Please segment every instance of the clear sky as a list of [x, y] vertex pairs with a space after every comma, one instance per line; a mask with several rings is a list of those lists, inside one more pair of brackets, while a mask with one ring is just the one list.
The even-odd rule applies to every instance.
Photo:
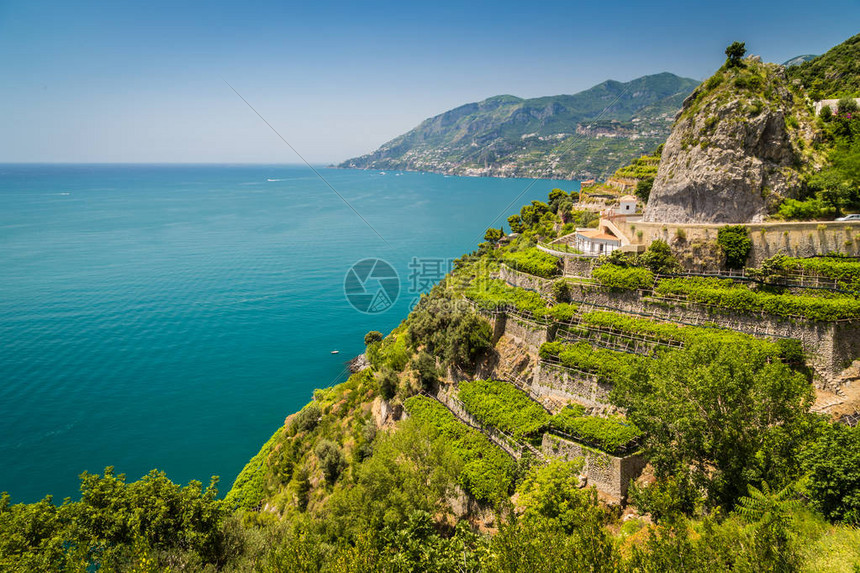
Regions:
[[860, 0], [834, 0], [827, 3], [753, 0], [624, 2], [615, 0], [581, 2], [433, 1], [371, 2], [315, 0], [267, 2], [179, 1], [0, 0], [0, 162], [172, 162], [295, 163], [299, 160], [224, 83], [226, 79], [312, 163], [336, 162], [371, 150], [429, 117], [461, 104], [504, 93], [527, 97], [576, 92], [610, 78], [624, 81], [663, 70], [702, 80], [722, 64], [724, 47], [733, 40], [745, 41], [749, 52], [778, 63], [805, 52], [819, 54], [860, 31]]

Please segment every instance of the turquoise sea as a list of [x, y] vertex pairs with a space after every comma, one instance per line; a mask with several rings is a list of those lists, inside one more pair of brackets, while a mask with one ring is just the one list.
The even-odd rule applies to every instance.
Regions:
[[[110, 464], [133, 480], [158, 467], [179, 483], [221, 475], [220, 491], [225, 494], [238, 472], [281, 423], [310, 399], [312, 391], [346, 379], [345, 361], [363, 351], [363, 335], [370, 330], [388, 331], [405, 318], [416, 291], [438, 279], [437, 266], [474, 249], [495, 216], [505, 211], [494, 227], [529, 200], [544, 199], [551, 188], [578, 189], [578, 182], [453, 177], [414, 173], [319, 170], [383, 238], [384, 242], [307, 167], [288, 166], [134, 165], [0, 165], [0, 491], [9, 491], [14, 502], [35, 501], [50, 493], [57, 499], [77, 494], [79, 472], [100, 472]], [[344, 277], [355, 262], [370, 257], [387, 260], [399, 275], [401, 288], [396, 302], [385, 312], [365, 315], [352, 308], [344, 294]]]

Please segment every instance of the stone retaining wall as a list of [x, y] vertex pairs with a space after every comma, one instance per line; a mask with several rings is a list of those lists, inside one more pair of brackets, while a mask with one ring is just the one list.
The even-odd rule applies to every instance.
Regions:
[[511, 337], [520, 342], [537, 349], [544, 343], [550, 340], [549, 332], [547, 327], [538, 325], [514, 316], [507, 316], [504, 320], [504, 334]]
[[542, 290], [550, 288], [550, 279], [545, 279], [526, 273], [518, 271], [504, 264], [501, 263], [499, 277], [510, 285], [538, 292], [542, 292]]
[[586, 406], [601, 407], [609, 404], [609, 393], [613, 387], [609, 384], [587, 379], [583, 376], [579, 377], [574, 373], [562, 367], [539, 362], [537, 366], [531, 385], [535, 393], [542, 396], [562, 395]]
[[623, 503], [626, 501], [630, 481], [635, 479], [640, 475], [646, 464], [644, 458], [639, 454], [634, 454], [623, 457], [617, 457], [560, 437], [546, 432], [543, 437], [541, 450], [546, 457], [554, 456], [569, 460], [582, 456], [585, 462], [584, 471], [587, 477], [589, 487], [593, 485], [599, 491]]
[[564, 256], [563, 259], [564, 268], [563, 272], [565, 277], [577, 277], [590, 278], [593, 269], [596, 263], [596, 259], [585, 259], [574, 256]]
[[[860, 221], [827, 221], [825, 222], [785, 222], [748, 224], [742, 225], [748, 228], [753, 248], [746, 266], [757, 266], [766, 259], [778, 253], [799, 257], [806, 257], [833, 252], [839, 252], [854, 256], [860, 255]], [[615, 221], [616, 226], [635, 244], [647, 245], [658, 239], [669, 242], [677, 249], [696, 243], [705, 243], [716, 241], [719, 228], [725, 225], [717, 224], [690, 224], [643, 222], [627, 222], [619, 219]], [[683, 236], [684, 240], [678, 241], [679, 236]]]

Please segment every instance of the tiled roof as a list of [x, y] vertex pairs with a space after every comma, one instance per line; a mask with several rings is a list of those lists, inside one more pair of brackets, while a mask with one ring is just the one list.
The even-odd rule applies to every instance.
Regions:
[[587, 231], [581, 231], [576, 234], [583, 236], [588, 239], [597, 240], [611, 240], [620, 242], [619, 238], [611, 234], [604, 232], [601, 230], [591, 230]]

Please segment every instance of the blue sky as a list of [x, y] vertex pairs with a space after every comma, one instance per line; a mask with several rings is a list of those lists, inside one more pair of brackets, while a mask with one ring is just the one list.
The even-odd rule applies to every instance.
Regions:
[[722, 63], [724, 47], [733, 40], [745, 41], [749, 51], [776, 63], [803, 53], [820, 53], [860, 31], [860, 0], [833, 0], [825, 10], [809, 2], [706, 1], [594, 2], [331, 2], [326, 0], [297, 2], [38, 1], [0, 0], [0, 162], [167, 162], [296, 163], [299, 159], [223, 84], [226, 79], [312, 163], [336, 162], [371, 150], [429, 117], [461, 104], [504, 93], [527, 97], [578, 92], [606, 79], [624, 80], [664, 71], [703, 80]]

